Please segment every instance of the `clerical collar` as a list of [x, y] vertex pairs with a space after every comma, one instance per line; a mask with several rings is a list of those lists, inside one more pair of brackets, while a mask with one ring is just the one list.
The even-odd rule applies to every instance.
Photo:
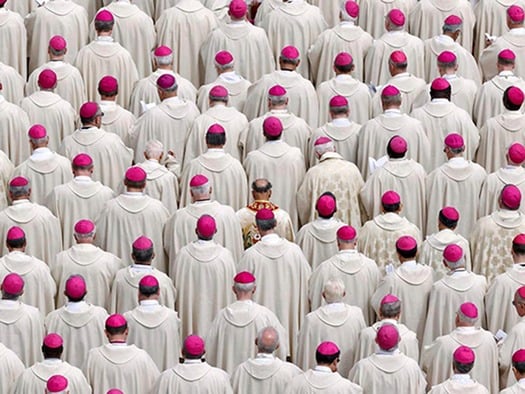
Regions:
[[153, 158], [150, 158], [145, 160], [147, 162], [153, 163], [160, 164], [159, 161], [159, 160]]
[[21, 302], [17, 300], [13, 300], [1, 299], [0, 301], [0, 305], [5, 309], [15, 309], [19, 307], [20, 303]]
[[357, 249], [343, 249], [338, 252], [338, 254], [357, 254], [359, 253]]
[[19, 205], [27, 203], [30, 203], [30, 200], [28, 199], [18, 199], [20, 200], [16, 200], [12, 202], [13, 207], [15, 205]]
[[272, 354], [266, 353], [257, 353], [256, 358], [263, 359], [269, 359], [274, 360], [275, 358], [276, 357]]
[[112, 36], [98, 36], [94, 40], [102, 43], [113, 43], [114, 40]]
[[265, 234], [261, 239], [261, 243], [262, 242], [269, 244], [275, 244], [279, 243], [281, 239], [279, 235], [276, 233]]
[[448, 276], [456, 278], [457, 277], [462, 277], [469, 276], [470, 273], [464, 268], [459, 268], [448, 272], [447, 274]]
[[42, 363], [48, 365], [52, 365], [61, 364], [63, 361], [61, 359], [57, 358], [45, 358]]
[[452, 167], [457, 168], [464, 168], [468, 166], [469, 162], [462, 157], [453, 157], [448, 160], [448, 164]]
[[338, 127], [347, 127], [351, 125], [352, 123], [353, 122], [349, 119], [345, 117], [343, 118], [333, 118], [331, 122], [333, 126]]
[[184, 359], [183, 365], [184, 364], [199, 364], [203, 363], [202, 359]]
[[335, 312], [336, 311], [344, 311], [346, 308], [345, 304], [342, 302], [333, 302], [335, 303], [330, 303], [325, 305], [324, 308]]
[[447, 80], [448, 81], [454, 80], [458, 78], [456, 74], [455, 73], [453, 74], [444, 74], [442, 77], [442, 78]]
[[282, 139], [279, 139], [275, 140], [268, 140], [264, 143], [271, 144], [279, 144], [283, 142], [283, 140]]
[[518, 27], [509, 30], [509, 34], [514, 35], [525, 35], [525, 28], [523, 27]]
[[355, 26], [355, 22], [353, 21], [341, 21], [340, 24], [341, 27], [346, 28], [353, 27]]
[[162, 102], [165, 103], [173, 103], [175, 104], [182, 103], [182, 100], [177, 96], [172, 96], [174, 97], [169, 97], [163, 100]]
[[462, 326], [460, 327], [456, 327], [457, 332], [458, 331], [467, 332], [472, 332], [477, 331], [477, 328], [474, 326]]
[[273, 114], [287, 114], [289, 113], [288, 109], [272, 109], [269, 111]]
[[388, 117], [394, 117], [401, 116], [402, 114], [401, 110], [398, 108], [390, 108], [392, 109], [388, 109], [384, 110], [383, 114]]
[[242, 80], [242, 78], [233, 71], [230, 71], [222, 73], [219, 76], [219, 78], [227, 82], [232, 83], [236, 83]]
[[329, 218], [325, 218], [317, 217], [319, 218], [315, 219], [316, 224], [323, 228], [327, 228], [332, 226], [333, 223], [337, 221], [334, 217]]
[[129, 266], [131, 267], [130, 268], [135, 271], [152, 271], [153, 269], [154, 268], [150, 265], [140, 264], [133, 264]]
[[401, 78], [410, 76], [412, 75], [408, 72], [402, 72], [397, 74], [392, 78]]
[[472, 384], [473, 382], [469, 374], [460, 374], [456, 373], [451, 376], [450, 380], [454, 381], [460, 384], [466, 385], [468, 384]]
[[447, 35], [441, 34], [436, 37], [436, 41], [437, 41], [440, 43], [447, 45], [453, 45], [455, 42], [451, 37]]
[[66, 303], [65, 308], [68, 312], [75, 313], [81, 313], [86, 312], [89, 308], [89, 303], [88, 305], [86, 301], [73, 302], [70, 301]]
[[225, 153], [224, 149], [222, 148], [209, 148], [208, 147], [207, 152], [214, 153]]
[[74, 177], [74, 181], [80, 183], [90, 183], [94, 182], [90, 176], [80, 175]]
[[142, 300], [138, 303], [140, 304], [140, 309], [146, 312], [152, 312], [156, 310], [160, 305], [160, 304], [158, 300]]
[[447, 99], [443, 98], [434, 98], [430, 100], [432, 101], [431, 102], [433, 103], [446, 104], [451, 102]]
[[329, 367], [318, 365], [316, 365], [313, 369], [313, 371], [323, 373], [333, 373], [332, 371]]
[[401, 35], [405, 34], [405, 33], [404, 29], [400, 30], [395, 30], [387, 31], [387, 34], [394, 35]]
[[414, 260], [409, 260], [402, 263], [402, 267], [405, 268], [413, 270], [417, 268], [418, 266], [417, 262]]
[[504, 70], [502, 71], [497, 75], [503, 77], [508, 77], [513, 76], [515, 75], [513, 71], [511, 70]]
[[49, 148], [45, 147], [39, 147], [41, 148], [36, 148], [32, 153], [30, 158], [34, 161], [42, 161], [47, 160], [53, 157], [53, 153]]
[[126, 347], [127, 345], [126, 341], [122, 341], [118, 340], [120, 341], [113, 341], [109, 343], [110, 346], [117, 347]]
[[117, 107], [117, 105], [115, 101], [105, 100], [101, 100], [99, 103], [101, 108], [113, 109]]
[[339, 74], [335, 76], [335, 80], [338, 81], [344, 82], [345, 81], [350, 81], [354, 79], [350, 74]]
[[235, 27], [244, 26], [247, 22], [247, 21], [243, 19], [239, 20], [231, 20], [228, 24], [232, 26], [237, 26]]
[[210, 244], [214, 242], [213, 240], [206, 240], [198, 239], [195, 241], [194, 242], [198, 244], [205, 245]]
[[1, 104], [6, 101], [5, 97], [1, 94], [0, 95], [0, 104]]
[[136, 198], [138, 197], [142, 197], [146, 194], [143, 192], [132, 192], [126, 191], [122, 193], [122, 194], [127, 196]]
[[375, 354], [380, 355], [395, 355], [400, 354], [400, 350], [396, 347], [395, 349], [391, 351], [387, 351], [382, 349], [378, 349]]
[[525, 378], [521, 378], [518, 382], [519, 385], [523, 387], [525, 387]]

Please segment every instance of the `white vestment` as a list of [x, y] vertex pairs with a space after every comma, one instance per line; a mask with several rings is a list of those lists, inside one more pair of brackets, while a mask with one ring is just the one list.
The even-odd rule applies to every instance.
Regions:
[[523, 27], [519, 27], [506, 31], [489, 46], [484, 49], [480, 55], [479, 62], [483, 75], [485, 81], [489, 80], [498, 74], [497, 62], [498, 60], [498, 54], [505, 49], [512, 50], [516, 56], [515, 63], [514, 73], [521, 78], [525, 78], [525, 68], [523, 64], [525, 61], [525, 34]]
[[129, 111], [119, 105], [114, 101], [104, 101], [106, 100], [98, 102], [103, 113], [101, 128], [107, 131], [118, 135], [122, 140], [126, 146], [130, 147], [130, 134], [133, 126], [136, 121], [136, 117]]
[[4, 344], [0, 344], [0, 361], [2, 366], [0, 369], [0, 379], [2, 382], [3, 386], [0, 392], [3, 394], [10, 394], [10, 389], [20, 374], [24, 373], [25, 367], [18, 356], [11, 349], [7, 348]]
[[333, 217], [328, 219], [318, 218], [302, 226], [298, 232], [295, 242], [300, 246], [307, 260], [313, 269], [317, 268], [320, 264], [334, 255], [338, 251], [336, 234], [338, 230], [344, 223]]
[[[16, 69], [19, 74], [25, 79], [27, 75], [27, 34], [24, 22], [25, 13], [22, 15], [2, 7], [0, 10], [0, 36], [4, 44], [0, 50], [0, 58], [2, 61]], [[25, 0], [9, 3], [9, 9], [20, 4]]]
[[355, 164], [357, 162], [358, 140], [358, 135], [361, 128], [361, 125], [346, 118], [338, 118], [322, 125], [319, 129], [314, 130], [310, 139], [308, 157], [309, 167], [312, 167], [320, 162], [315, 153], [314, 142], [320, 137], [329, 137], [333, 142], [336, 152], [340, 154], [344, 160], [351, 162]]
[[466, 375], [454, 375], [449, 379], [438, 385], [432, 387], [428, 394], [465, 394], [469, 393], [484, 394], [489, 394], [488, 389], [474, 380], [470, 379], [470, 377], [467, 373]]
[[214, 86], [219, 85], [224, 86], [228, 91], [229, 97], [227, 105], [235, 108], [239, 111], [243, 111], [246, 100], [248, 88], [251, 86], [251, 82], [247, 80], [233, 71], [230, 71], [221, 73], [213, 82], [201, 86], [197, 93], [197, 104], [202, 113], [209, 109], [209, 92]]
[[[18, 105], [24, 97], [24, 89], [25, 79], [19, 73], [16, 69], [9, 65], [2, 62], [8, 60], [0, 58], [3, 61], [0, 61], [0, 82], [2, 85], [2, 93], [5, 97], [5, 99], [14, 104]], [[30, 94], [26, 92], [26, 96]], [[0, 13], [0, 19], [1, 17], [1, 11]]]
[[171, 215], [178, 209], [179, 187], [178, 180], [175, 174], [159, 163], [157, 160], [149, 159], [137, 164], [137, 166], [143, 169], [147, 174], [147, 179], [145, 193], [147, 195], [162, 202]]
[[500, 194], [504, 186], [510, 184], [517, 186], [520, 190], [522, 196], [521, 200], [520, 209], [521, 212], [525, 212], [525, 170], [522, 166], [506, 165], [487, 176], [482, 188], [480, 197], [479, 214], [479, 218], [488, 215], [497, 210], [498, 210], [499, 206], [498, 202]]
[[291, 394], [314, 393], [320, 393], [341, 394], [345, 393], [350, 394], [362, 394], [363, 390], [360, 386], [342, 377], [337, 371], [333, 372], [325, 366], [321, 371], [320, 367], [315, 367], [315, 368], [307, 371], [302, 374], [295, 376], [289, 383], [286, 393]]
[[406, 17], [416, 1], [414, 0], [360, 0], [359, 3], [360, 8], [359, 17], [359, 25], [373, 36], [374, 39], [378, 39], [384, 32], [384, 17], [393, 9], [398, 9], [402, 11]]
[[15, 166], [18, 165], [30, 156], [31, 148], [28, 142], [26, 144], [27, 137], [27, 133], [30, 127], [30, 122], [27, 113], [18, 106], [9, 102], [0, 94], [0, 126], [3, 131], [0, 135], [0, 148], [9, 158]]

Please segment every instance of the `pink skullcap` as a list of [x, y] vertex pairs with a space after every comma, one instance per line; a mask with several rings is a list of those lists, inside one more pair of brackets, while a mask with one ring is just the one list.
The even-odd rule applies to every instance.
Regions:
[[525, 286], [521, 286], [521, 287], [517, 289], [517, 291], [518, 295], [522, 298], [525, 298]]
[[93, 161], [91, 157], [91, 156], [86, 153], [78, 153], [73, 159], [72, 163], [74, 166], [81, 167], [88, 167], [92, 165], [93, 165]]
[[384, 324], [378, 329], [376, 337], [376, 341], [379, 347], [383, 350], [388, 350], [394, 348], [399, 342], [399, 333], [397, 329], [394, 325], [390, 324]]
[[404, 52], [400, 50], [395, 50], [397, 51], [393, 51], [390, 56], [390, 61], [395, 64], [402, 64], [407, 62], [407, 58], [405, 53]]
[[139, 286], [144, 287], [158, 287], [159, 285], [159, 283], [156, 277], [152, 275], [144, 275], [139, 282]]
[[431, 84], [431, 89], [438, 91], [442, 91], [448, 89], [450, 86], [449, 82], [446, 79], [439, 77], [433, 80]]
[[20, 295], [24, 287], [24, 280], [19, 274], [15, 273], [10, 273], [4, 277], [2, 284], [2, 291], [7, 294], [14, 295]]
[[399, 204], [401, 200], [399, 194], [394, 191], [390, 190], [385, 192], [382, 196], [381, 200], [382, 204], [386, 205], [390, 205]]
[[172, 89], [177, 83], [177, 82], [174, 76], [170, 74], [166, 73], [167, 74], [164, 74], [159, 77], [158, 78], [156, 82], [158, 87], [162, 89]]
[[17, 226], [12, 226], [14, 227], [9, 228], [8, 233], [7, 231], [6, 239], [10, 241], [18, 240], [24, 238], [25, 238], [25, 233], [22, 228], [21, 228]]
[[251, 273], [247, 271], [242, 271], [237, 274], [234, 278], [234, 282], [237, 283], [245, 284], [254, 283], [256, 280], [255, 276]]
[[335, 212], [336, 208], [336, 199], [329, 195], [323, 195], [317, 200], [316, 207], [317, 212], [318, 211], [319, 215], [326, 217], [330, 216]]
[[213, 236], [216, 232], [217, 228], [216, 227], [216, 223], [215, 219], [211, 216], [206, 214], [201, 216], [198, 220], [196, 225], [197, 231], [202, 237], [209, 238]]
[[314, 143], [314, 146], [317, 146], [331, 143], [332, 141], [333, 140], [328, 137], [324, 136], [321, 136], [317, 138]]
[[399, 9], [392, 9], [388, 14], [387, 16], [391, 23], [397, 26], [403, 26], [405, 23], [405, 16], [403, 12]]
[[334, 65], [342, 67], [352, 65], [353, 63], [353, 59], [351, 55], [347, 52], [341, 52], [336, 55], [336, 56], [334, 60]]
[[52, 89], [50, 88], [56, 87], [55, 86], [57, 82], [57, 76], [55, 72], [53, 70], [49, 69], [43, 69], [45, 70], [41, 71], [38, 77], [38, 84], [41, 88], [46, 89]]
[[444, 141], [444, 144], [448, 147], [452, 149], [458, 149], [464, 147], [464, 142], [463, 137], [459, 134], [455, 133], [452, 133], [447, 135]]
[[382, 89], [381, 96], [385, 97], [394, 96], [400, 95], [400, 92], [398, 88], [392, 85], [388, 85]]
[[43, 344], [47, 347], [52, 349], [56, 349], [62, 346], [63, 346], [63, 340], [61, 336], [59, 334], [55, 333], [51, 333], [47, 335], [46, 335], [43, 341]]
[[281, 57], [288, 59], [295, 60], [299, 59], [300, 55], [299, 51], [296, 47], [292, 46], [285, 46], [281, 51]]
[[63, 37], [59, 35], [55, 35], [50, 39], [49, 43], [49, 47], [56, 51], [61, 51], [65, 49], [67, 45], [67, 41]]
[[453, 356], [453, 358], [455, 362], [462, 364], [472, 364], [475, 360], [475, 356], [474, 351], [470, 348], [466, 346], [460, 346], [454, 351]]
[[396, 296], [392, 294], [386, 294], [381, 300], [380, 305], [389, 304], [400, 302], [399, 298]]
[[411, 236], [401, 236], [396, 242], [396, 247], [398, 250], [405, 251], [410, 251], [416, 248], [417, 248], [417, 241]]
[[196, 335], [189, 335], [184, 341], [183, 348], [186, 355], [193, 356], [199, 356], [204, 353], [205, 347], [204, 340], [200, 337]]
[[72, 299], [79, 299], [83, 297], [86, 293], [86, 285], [85, 281], [83, 277], [79, 275], [71, 275], [67, 280], [65, 286], [65, 292], [66, 296]]
[[457, 58], [455, 54], [453, 52], [449, 51], [444, 51], [440, 53], [437, 58], [437, 61], [441, 63], [451, 63], [456, 62]]
[[513, 238], [513, 244], [520, 245], [525, 245], [525, 234], [523, 233], [521, 233], [517, 235]]
[[109, 11], [105, 9], [103, 9], [98, 12], [95, 17], [95, 21], [106, 22], [113, 22], [114, 20], [113, 14]]
[[521, 363], [525, 362], [525, 349], [520, 349], [516, 351], [515, 351], [513, 355], [512, 356], [512, 362], [515, 363]]
[[388, 146], [393, 153], [401, 154], [406, 152], [408, 148], [407, 142], [406, 141], [403, 137], [399, 136], [396, 135], [390, 139]]
[[191, 178], [189, 185], [191, 187], [197, 187], [202, 186], [208, 183], [209, 181], [207, 177], [201, 174], [197, 174]]
[[0, 5], [3, 4], [5, 4], [7, 0], [0, 0]]
[[319, 344], [316, 350], [320, 355], [327, 356], [332, 356], [337, 354], [341, 351], [340, 350], [337, 345], [334, 342], [326, 341]]
[[353, 227], [348, 225], [344, 225], [339, 228], [337, 232], [337, 238], [342, 240], [345, 241], [351, 241], [355, 239], [357, 235], [356, 231]]
[[504, 49], [498, 53], [498, 57], [499, 59], [508, 60], [515, 60], [516, 56], [514, 52], [510, 49]]
[[99, 82], [98, 89], [104, 93], [108, 93], [116, 91], [118, 88], [118, 82], [116, 78], [112, 76], [108, 75], [102, 78]]
[[152, 248], [153, 248], [153, 244], [152, 240], [145, 236], [140, 236], [133, 242], [132, 247], [133, 249], [138, 250], [148, 250]]
[[280, 96], [285, 96], [287, 93], [286, 89], [283, 87], [279, 85], [275, 85], [271, 87], [268, 92], [268, 95], [273, 96], [282, 97]]
[[349, 16], [353, 18], [357, 18], [359, 14], [359, 6], [355, 1], [349, 0], [350, 1], [346, 1], [344, 6], [345, 8], [345, 10]]
[[476, 305], [474, 303], [470, 302], [466, 302], [462, 304], [461, 304], [459, 309], [462, 314], [468, 318], [473, 319], [477, 319], [478, 317], [478, 309]]
[[47, 136], [47, 132], [45, 127], [40, 124], [36, 124], [32, 126], [31, 127], [28, 132], [28, 136], [32, 139], [36, 139], [35, 140], [44, 138]]
[[348, 106], [348, 100], [343, 96], [338, 95], [333, 97], [332, 97], [329, 102], [329, 107], [343, 107]]
[[279, 118], [272, 116], [268, 116], [263, 122], [263, 130], [265, 134], [269, 136], [276, 137], [281, 135], [283, 130], [283, 126], [282, 123]]
[[135, 182], [138, 183], [143, 182], [147, 179], [147, 174], [142, 168], [137, 166], [129, 167], [125, 174], [125, 179], [131, 182]]
[[238, 19], [244, 17], [246, 14], [247, 10], [247, 6], [244, 0], [232, 0], [229, 5], [229, 12], [231, 16]]
[[46, 387], [48, 393], [57, 393], [66, 392], [64, 391], [68, 389], [68, 380], [65, 376], [61, 375], [53, 375], [47, 380]]
[[22, 176], [17, 176], [10, 181], [9, 186], [14, 187], [21, 187], [29, 185], [29, 183], [28, 179]]
[[265, 208], [261, 209], [256, 213], [256, 220], [273, 220], [275, 217], [273, 211]]
[[80, 112], [79, 110], [80, 117], [85, 118], [87, 119], [92, 118], [98, 113], [99, 109], [99, 107], [97, 103], [93, 102], [85, 102], [80, 108]]
[[512, 209], [517, 209], [520, 207], [521, 199], [521, 191], [517, 186], [509, 184], [503, 187], [500, 197], [502, 202], [507, 208]]
[[518, 142], [515, 142], [509, 147], [508, 152], [509, 157], [512, 162], [518, 164], [522, 164], [525, 160], [525, 146]]
[[88, 234], [92, 233], [95, 229], [95, 223], [88, 219], [83, 219], [78, 221], [77, 221], [74, 227], [74, 232], [78, 234]]
[[215, 85], [210, 89], [209, 94], [210, 97], [222, 97], [220, 98], [228, 97], [229, 93], [227, 89], [223, 86], [219, 85]]
[[460, 25], [462, 24], [462, 20], [459, 16], [455, 15], [450, 15], [444, 20], [444, 24], [447, 25]]
[[124, 394], [124, 392], [119, 389], [114, 388], [112, 389], [108, 390], [106, 394]]
[[444, 260], [449, 261], [447, 262], [455, 263], [459, 261], [463, 256], [463, 250], [459, 245], [455, 244], [450, 244], [445, 247], [445, 248], [443, 252], [443, 256]]
[[167, 46], [163, 45], [158, 47], [157, 47], [154, 52], [154, 56], [159, 57], [163, 57], [172, 55], [173, 52], [171, 48]]
[[442, 208], [440, 212], [446, 219], [453, 221], [458, 221], [460, 217], [459, 213], [456, 208], [449, 206], [445, 206], [447, 207]]
[[519, 23], [524, 21], [525, 15], [523, 8], [517, 5], [511, 5], [507, 10], [507, 14], [509, 18], [512, 22], [516, 22]]
[[231, 53], [227, 51], [223, 50], [216, 53], [215, 58], [215, 62], [220, 65], [223, 66], [227, 65], [233, 62], [235, 60], [234, 59]]
[[223, 126], [219, 124], [215, 123], [210, 126], [207, 131], [208, 134], [225, 134], [225, 130]]
[[517, 106], [521, 106], [523, 103], [525, 97], [523, 92], [520, 88], [516, 86], [511, 86], [506, 92], [507, 98], [509, 102]]
[[116, 328], [121, 327], [127, 324], [127, 321], [123, 315], [119, 314], [112, 314], [107, 318], [105, 322], [105, 326], [111, 328]]

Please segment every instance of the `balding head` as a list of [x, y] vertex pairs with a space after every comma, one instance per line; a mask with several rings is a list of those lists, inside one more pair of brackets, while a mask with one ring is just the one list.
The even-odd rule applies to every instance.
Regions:
[[270, 199], [272, 192], [272, 185], [268, 179], [260, 178], [253, 181], [251, 186], [252, 190], [252, 195], [255, 200], [261, 200], [266, 201]]
[[274, 327], [268, 326], [259, 331], [257, 335], [256, 342], [255, 341], [259, 353], [272, 354], [279, 346], [279, 335], [277, 331]]

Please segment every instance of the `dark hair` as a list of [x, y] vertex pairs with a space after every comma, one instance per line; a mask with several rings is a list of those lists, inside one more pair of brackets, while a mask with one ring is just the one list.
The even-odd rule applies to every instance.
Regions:
[[453, 363], [453, 365], [457, 372], [461, 374], [465, 374], [469, 373], [472, 369], [474, 365], [474, 362], [466, 364], [462, 363], [460, 363], [454, 360]]
[[521, 374], [524, 374], [525, 372], [525, 362], [512, 362], [512, 366]]
[[328, 355], [320, 354], [317, 350], [315, 356], [317, 364], [322, 364], [327, 365], [331, 364], [334, 360], [338, 359], [340, 355], [340, 351], [332, 355]]
[[401, 153], [395, 152], [393, 152], [390, 146], [390, 142], [387, 146], [387, 154], [390, 158], [397, 159], [405, 157], [406, 153], [406, 151]]
[[136, 182], [125, 179], [125, 185], [128, 187], [134, 188], [141, 189], [145, 188], [146, 184], [146, 180], [140, 182]]
[[416, 247], [410, 250], [401, 250], [396, 247], [396, 252], [404, 258], [413, 258], [416, 256], [417, 252], [417, 245]]
[[272, 184], [268, 181], [267, 180], [265, 186], [261, 187], [262, 186], [257, 186], [257, 180], [254, 180], [252, 183], [251, 187], [254, 192], [261, 193], [266, 193], [272, 189]]
[[452, 229], [456, 228], [459, 220], [453, 220], [449, 219], [443, 215], [441, 211], [440, 210], [438, 217], [439, 222], [440, 222], [446, 227], [450, 229]]
[[14, 249], [19, 249], [24, 247], [25, 245], [26, 247], [26, 237], [22, 237], [24, 238], [20, 238], [11, 240], [6, 240], [6, 245]]
[[123, 334], [126, 330], [128, 327], [127, 321], [124, 325], [117, 327], [108, 327], [106, 324], [105, 328], [109, 335], [116, 335]]
[[353, 62], [352, 64], [346, 65], [335, 65], [334, 68], [341, 73], [349, 73], [351, 72], [353, 67]]
[[132, 252], [132, 256], [136, 262], [148, 262], [152, 260], [154, 252], [154, 248], [153, 247], [148, 249], [142, 250], [140, 250], [133, 248]]
[[66, 296], [70, 302], [78, 302], [82, 301], [85, 297], [87, 293], [88, 292], [84, 292], [84, 294], [82, 296], [78, 297], [72, 297], [66, 294]]
[[64, 350], [62, 344], [60, 347], [56, 348], [50, 348], [43, 344], [41, 348], [44, 358], [54, 358], [59, 359], [61, 356]]
[[512, 104], [508, 98], [508, 91], [514, 86], [510, 86], [504, 91], [503, 98], [503, 104], [505, 108], [512, 111], [516, 111], [520, 109], [521, 107], [521, 105]]
[[512, 245], [512, 251], [516, 254], [521, 255], [525, 255], [525, 245], [521, 244], [517, 244], [513, 242]]
[[95, 20], [94, 23], [95, 30], [98, 32], [108, 32], [112, 30], [114, 25], [114, 21], [99, 21]]
[[97, 88], [98, 92], [101, 96], [110, 97], [116, 96], [118, 93], [118, 88], [112, 91], [107, 92], [101, 91], [100, 87]]
[[145, 286], [139, 285], [139, 290], [140, 294], [145, 295], [143, 296], [149, 297], [152, 295], [157, 294], [159, 290], [159, 286], [158, 285], [152, 286]]
[[400, 203], [392, 204], [383, 204], [382, 202], [382, 206], [385, 212], [397, 212], [400, 208]]
[[210, 133], [206, 132], [205, 138], [206, 144], [214, 146], [218, 146], [223, 145], [226, 143], [226, 134], [224, 133]]
[[281, 139], [282, 133], [276, 136], [273, 136], [267, 135], [267, 133], [263, 131], [263, 133], [265, 137], [268, 141], [275, 141]]
[[449, 87], [443, 90], [435, 90], [431, 88], [430, 89], [430, 95], [431, 99], [433, 99], [438, 98], [436, 99], [442, 98], [446, 99], [450, 101], [451, 99], [451, 87], [449, 84]]
[[267, 231], [272, 229], [275, 228], [277, 223], [275, 218], [267, 220], [257, 220], [256, 218], [256, 225], [263, 231]]

